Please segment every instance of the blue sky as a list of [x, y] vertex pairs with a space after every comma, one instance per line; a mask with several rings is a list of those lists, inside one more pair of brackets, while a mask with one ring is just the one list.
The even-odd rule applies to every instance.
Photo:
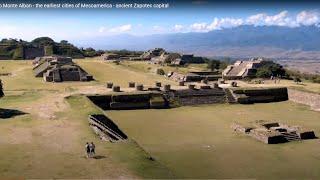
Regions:
[[182, 3], [170, 3], [170, 7], [166, 9], [145, 9], [141, 10], [133, 9], [75, 9], [71, 10], [61, 9], [0, 9], [0, 38], [18, 38], [30, 40], [40, 36], [49, 36], [58, 41], [62, 39], [72, 40], [90, 38], [110, 36], [121, 34], [144, 35], [168, 33], [205, 32], [235, 27], [241, 25], [253, 25], [257, 26], [264, 25], [273, 25], [293, 27], [297, 27], [303, 25], [319, 25], [320, 21], [319, 4], [304, 3], [291, 4], [285, 3], [281, 4], [265, 4], [235, 3], [231, 4], [213, 3], [202, 1]]

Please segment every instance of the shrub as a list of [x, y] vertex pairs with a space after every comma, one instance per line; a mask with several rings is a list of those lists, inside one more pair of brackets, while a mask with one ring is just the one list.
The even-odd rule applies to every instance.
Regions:
[[208, 60], [207, 63], [207, 68], [211, 70], [212, 71], [218, 69], [220, 69], [220, 64], [222, 63], [218, 60]]
[[44, 47], [45, 51], [45, 55], [48, 56], [55, 54], [53, 52], [53, 46], [52, 45], [48, 45]]
[[302, 82], [300, 78], [298, 77], [294, 77], [293, 79], [296, 84], [297, 82], [297, 84]]

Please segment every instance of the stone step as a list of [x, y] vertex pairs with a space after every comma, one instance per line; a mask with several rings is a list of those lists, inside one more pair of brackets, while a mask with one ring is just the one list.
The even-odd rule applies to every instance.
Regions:
[[280, 133], [285, 136], [283, 137], [288, 141], [296, 141], [300, 140], [300, 138], [297, 134], [292, 132], [291, 133], [285, 132]]

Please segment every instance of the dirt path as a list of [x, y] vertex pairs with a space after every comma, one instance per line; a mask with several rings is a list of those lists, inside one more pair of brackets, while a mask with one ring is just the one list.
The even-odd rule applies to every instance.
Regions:
[[12, 77], [16, 76], [21, 72], [25, 70], [31, 68], [29, 67], [25, 66], [27, 67], [21, 67], [11, 72], [11, 76], [14, 76]]

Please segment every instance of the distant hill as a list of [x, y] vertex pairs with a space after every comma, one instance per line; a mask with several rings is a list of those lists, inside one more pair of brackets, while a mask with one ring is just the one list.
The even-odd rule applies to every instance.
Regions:
[[143, 50], [158, 47], [162, 47], [172, 51], [195, 53], [199, 55], [212, 56], [248, 57], [257, 56], [263, 56], [271, 58], [288, 59], [320, 59], [320, 28], [316, 26], [304, 26], [292, 28], [288, 27], [272, 26], [258, 26], [245, 25], [227, 29], [217, 30], [205, 33], [187, 33], [161, 34], [144, 36], [120, 35], [108, 37], [101, 37], [94, 39], [79, 40], [78, 43], [84, 46], [92, 46], [96, 48], [109, 49], [118, 49]]
[[72, 44], [68, 43], [68, 41], [63, 40], [59, 43], [55, 41], [48, 37], [39, 37], [41, 38], [37, 38], [30, 42], [25, 41], [21, 40], [11, 39], [2, 39], [0, 42], [0, 59], [34, 59], [35, 57], [47, 55], [60, 55], [69, 56], [75, 58], [80, 58], [84, 57], [84, 52]]

